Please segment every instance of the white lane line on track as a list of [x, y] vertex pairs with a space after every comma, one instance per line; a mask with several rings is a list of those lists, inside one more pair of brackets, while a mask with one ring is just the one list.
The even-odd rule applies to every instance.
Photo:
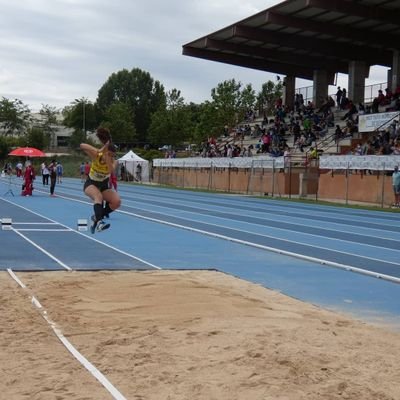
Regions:
[[[337, 228], [330, 225], [329, 227], [323, 227], [310, 224], [306, 225], [312, 229], [321, 228], [328, 232], [335, 232], [352, 234], [356, 236], [368, 236], [372, 235], [361, 232], [354, 232], [347, 228], [352, 226], [345, 226], [346, 230], [340, 229], [340, 223], [329, 222], [329, 224], [335, 225], [339, 225]], [[231, 211], [202, 208], [197, 205], [196, 209], [201, 211], [214, 212], [218, 215], [205, 214], [206, 217], [213, 217], [221, 219], [229, 220], [229, 216], [220, 216], [218, 213], [234, 214], [233, 210]], [[264, 214], [258, 217], [258, 216], [251, 215], [252, 218], [259, 218], [260, 221], [276, 221], [276, 219], [270, 218], [269, 215], [265, 215], [265, 210], [259, 212]], [[284, 223], [290, 224], [301, 228], [303, 226], [301, 222], [286, 219]], [[124, 205], [126, 202], [139, 204], [139, 208], [134, 205], [131, 206], [137, 209], [140, 209], [140, 202], [136, 199], [125, 199]], [[395, 242], [400, 241], [389, 237], [383, 236], [375, 234], [374, 237]], [[262, 227], [268, 228], [268, 226], [251, 222], [238, 220], [237, 223], [251, 224]], [[197, 214], [196, 211], [192, 211], [184, 210], [185, 213], [191, 213], [197, 215], [205, 215], [203, 214]], [[382, 229], [374, 228], [367, 228], [363, 227], [362, 229], [369, 229], [373, 231], [382, 231]], [[394, 231], [383, 231], [389, 236], [393, 236]], [[303, 234], [319, 237], [320, 236], [305, 231]], [[283, 231], [291, 231], [287, 228], [272, 227]], [[153, 207], [168, 209], [168, 206], [156, 205]], [[176, 205], [176, 203], [172, 203], [168, 201], [163, 201], [169, 205]], [[330, 239], [343, 240], [336, 238], [328, 238]], [[293, 217], [297, 220], [301, 217]], [[365, 244], [366, 245], [376, 247], [376, 246]], [[246, 213], [245, 217], [248, 217]], [[295, 230], [290, 232], [296, 232]]]
[[[237, 220], [236, 223], [246, 225], [252, 225], [258, 227], [267, 229], [270, 228], [284, 233], [289, 232], [297, 234], [297, 231], [293, 231], [287, 228], [271, 227], [253, 222], [243, 221]], [[238, 230], [238, 229], [230, 226], [214, 224], [213, 223], [200, 220], [193, 219], [189, 217], [186, 218], [175, 214], [179, 211], [177, 210], [172, 210], [168, 215], [190, 221], [208, 224], [229, 229]], [[349, 243], [348, 240], [333, 237], [321, 236], [317, 234], [306, 232], [298, 232], [304, 235], [317, 238], [325, 239], [333, 241]], [[197, 214], [195, 211], [186, 211], [185, 209], [184, 213], [188, 214], [192, 214], [200, 218], [204, 216], [207, 218], [220, 219], [220, 220], [229, 221], [227, 216]], [[127, 207], [133, 207], [137, 210], [141, 210], [147, 212], [153, 212], [161, 214], [166, 214], [162, 209], [168, 209], [167, 207], [159, 206], [155, 206], [155, 208], [151, 210], [144, 209], [139, 207], [131, 206], [127, 205]], [[391, 242], [399, 243], [399, 240], [391, 238], [376, 236], [374, 237]], [[366, 243], [357, 243], [364, 246], [382, 249], [382, 247]], [[272, 236], [267, 236], [262, 233], [247, 231], [240, 229], [241, 232], [246, 232], [257, 235], [268, 237]], [[334, 232], [342, 232], [344, 231], [329, 228], [328, 230]], [[260, 219], [264, 221], [273, 221], [275, 220], [262, 218]], [[368, 235], [355, 233], [353, 234], [357, 236], [366, 236]], [[280, 240], [286, 240], [279, 237], [273, 237]], [[299, 242], [295, 242], [301, 244], [308, 245], [307, 243]], [[136, 200], [126, 200], [132, 203]], [[292, 224], [300, 227], [301, 227], [301, 224]], [[157, 207], [160, 211], [154, 211]], [[353, 232], [345, 232], [349, 234]], [[395, 249], [389, 249], [396, 251]]]
[[58, 223], [52, 222], [12, 222], [13, 225], [55, 225]]
[[41, 304], [37, 299], [26, 286], [14, 273], [11, 269], [7, 269], [8, 272], [13, 279], [28, 293], [31, 298], [31, 302], [35, 305], [41, 315], [46, 321], [52, 329], [57, 337], [72, 355], [94, 376], [113, 397], [116, 400], [127, 400], [98, 369], [81, 354], [68, 340], [63, 334], [60, 328], [58, 328], [55, 322], [51, 320], [46, 311]]
[[69, 271], [72, 271], [72, 268], [71, 268], [65, 264], [60, 260], [54, 256], [46, 250], [37, 244], [21, 233], [20, 232], [19, 230], [15, 230], [13, 227], [12, 230], [39, 250], [52, 259], [65, 269]]
[[55, 229], [48, 229], [30, 228], [20, 228], [18, 229], [13, 229], [20, 232], [27, 231], [47, 232], [71, 232], [71, 230], [69, 229], [61, 229], [63, 228]]
[[[66, 225], [60, 223], [42, 215], [25, 207], [7, 200], [1, 199], [13, 205], [23, 209], [29, 212], [39, 216], [59, 225], [63, 227], [68, 231], [73, 232], [86, 238], [90, 240], [94, 241], [115, 251], [155, 269], [161, 270], [162, 268], [142, 259], [124, 251], [92, 237], [84, 234], [71, 228]], [[75, 199], [67, 198], [69, 197], [57, 196], [65, 199], [70, 201], [74, 201], [86, 204], [92, 204], [89, 202]]]
[[[268, 235], [241, 229], [234, 228], [226, 225], [216, 224], [209, 222], [204, 222], [194, 219], [179, 217], [169, 214], [172, 217], [182, 219], [189, 222], [204, 223], [208, 225], [226, 229], [242, 233], [245, 233], [262, 237], [300, 245], [307, 247], [330, 251], [346, 255], [354, 256], [353, 253], [338, 250], [334, 250], [328, 247], [320, 246], [278, 237]], [[197, 228], [192, 228], [185, 225], [176, 224], [150, 217], [141, 216], [137, 214], [125, 211], [119, 211], [119, 212], [133, 215], [142, 218], [148, 219], [167, 224], [171, 224], [184, 229], [190, 229], [197, 230]], [[217, 234], [199, 229], [198, 231], [202, 233], [208, 233], [211, 235], [218, 235], [229, 240], [242, 242], [241, 239], [236, 239], [229, 236]], [[378, 261], [383, 261], [380, 259], [357, 254], [356, 256], [367, 260]], [[247, 244], [264, 247], [269, 250], [275, 248], [246, 241], [242, 241]], [[397, 266], [400, 266], [399, 262], [388, 261], [384, 262]], [[337, 241], [344, 241], [336, 238], [330, 238], [330, 240]], [[364, 246], [379, 247], [368, 244], [363, 244]], [[147, 212], [152, 212], [145, 209], [138, 209]], [[306, 234], [312, 236], [319, 237], [318, 235]], [[284, 252], [284, 250], [275, 249], [280, 252]], [[281, 228], [273, 228], [278, 230]], [[289, 253], [292, 254], [299, 254], [297, 253]]]
[[[182, 229], [233, 242], [285, 255], [308, 261], [341, 269], [348, 271], [358, 272], [359, 273], [377, 278], [388, 280], [396, 283], [400, 283], [400, 278], [394, 277], [390, 275], [382, 274], [364, 269], [315, 257], [307, 256], [302, 254], [284, 250], [247, 241], [199, 229], [154, 218], [144, 216], [128, 211], [124, 211], [119, 209], [116, 212], [137, 217], [143, 219]], [[278, 239], [290, 243], [295, 243], [314, 248], [319, 248], [325, 250], [333, 250], [327, 248], [299, 243], [283, 239]], [[61, 196], [67, 200], [89, 204], [87, 201]], [[359, 255], [357, 257], [378, 261], [382, 261]], [[352, 255], [354, 254], [334, 250], [334, 251], [343, 254]], [[259, 235], [264, 237], [276, 239], [276, 238], [265, 235]], [[208, 224], [220, 227], [225, 227], [221, 225], [213, 224]], [[392, 262], [388, 261], [386, 262], [395, 265], [400, 265]], [[188, 221], [197, 222], [189, 219], [181, 218]], [[229, 228], [241, 232], [245, 232], [245, 231]], [[147, 210], [142, 210], [147, 212]]]
[[[203, 230], [161, 220], [154, 218], [142, 216], [139, 214], [118, 210], [118, 212], [123, 213], [147, 220], [191, 231], [241, 244], [265, 250], [271, 251], [276, 253], [301, 259], [346, 270], [351, 271], [358, 272], [362, 274], [395, 282], [400, 284], [400, 279], [389, 275], [374, 272], [349, 265], [326, 260], [320, 258], [308, 256], [302, 254], [284, 250], [247, 241]], [[302, 243], [298, 243], [306, 246], [320, 248], [317, 246], [307, 245]], [[292, 241], [282, 239], [278, 239], [291, 243], [297, 243]], [[344, 254], [353, 254], [336, 251], [336, 252]], [[388, 261], [388, 263], [398, 265], [400, 264], [392, 263]], [[368, 257], [357, 256], [361, 258], [366, 258]], [[265, 234], [260, 236], [268, 237]]]
[[[230, 209], [232, 213], [237, 209], [238, 205], [237, 202], [230, 202], [229, 198], [225, 198], [211, 197], [207, 197], [206, 199], [202, 198], [202, 205], [204, 206], [203, 202], [207, 203], [209, 201], [224, 201], [217, 205], [209, 205], [212, 207], [218, 207], [222, 209], [219, 211]], [[384, 217], [388, 227], [397, 227], [400, 214], [385, 215], [385, 213], [379, 212], [379, 217]], [[292, 209], [288, 210], [287, 206], [279, 206], [278, 203], [272, 205], [275, 208], [269, 210], [272, 214], [276, 211], [304, 213], [306, 210], [300, 209]], [[362, 215], [358, 216], [356, 215], [346, 214], [346, 221], [350, 221], [354, 222], [353, 226], [357, 226], [358, 222], [364, 222], [368, 215]], [[261, 210], [263, 209], [259, 207], [264, 207], [272, 204], [260, 201], [256, 203], [250, 202], [246, 202], [245, 206], [249, 206], [253, 208], [257, 207]], [[325, 211], [316, 205], [313, 205], [313, 214], [322, 217], [326, 217], [326, 211]], [[146, 198], [154, 199], [154, 193], [135, 192], [135, 198], [140, 195], [142, 199], [146, 200]], [[180, 197], [177, 202], [189, 203], [193, 201], [190, 197], [185, 200]], [[170, 199], [166, 199], [162, 201], [168, 202], [172, 201], [172, 204], [176, 204]], [[379, 221], [369, 221], [372, 224], [379, 224]], [[346, 212], [346, 208], [340, 208], [340, 212]], [[265, 208], [264, 211], [260, 211], [255, 210], [250, 212], [266, 212]], [[290, 207], [295, 206], [295, 203], [291, 203]], [[226, 209], [225, 205], [231, 206]], [[286, 215], [288, 219], [292, 216]], [[349, 219], [349, 217], [353, 217], [356, 219]], [[309, 207], [306, 211], [311, 211]], [[328, 217], [333, 217], [332, 215], [328, 215]], [[301, 217], [292, 217], [296, 219]], [[375, 230], [380, 228], [371, 228]], [[224, 194], [215, 194], [220, 195], [224, 196]], [[314, 211], [317, 206], [318, 210]], [[238, 197], [242, 197], [242, 195], [238, 195]], [[333, 221], [329, 223], [335, 224]], [[272, 200], [277, 202], [279, 200]], [[329, 207], [328, 205], [323, 207]], [[373, 213], [373, 211], [367, 211]], [[358, 219], [360, 216], [361, 220]], [[229, 195], [230, 197], [234, 195]], [[334, 205], [333, 207], [337, 209]]]

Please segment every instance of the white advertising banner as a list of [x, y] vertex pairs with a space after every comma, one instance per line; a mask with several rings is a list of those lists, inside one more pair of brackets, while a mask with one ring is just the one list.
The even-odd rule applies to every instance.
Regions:
[[359, 115], [359, 119], [358, 128], [359, 132], [371, 132], [377, 129], [384, 129], [388, 127], [392, 121], [394, 121], [399, 115], [399, 111], [389, 112], [369, 114]]
[[369, 170], [392, 171], [394, 167], [400, 165], [400, 156], [395, 155], [381, 156], [367, 155], [369, 156], [345, 155], [341, 155], [337, 156], [321, 156], [319, 165], [320, 169], [344, 170], [348, 169]]
[[208, 158], [201, 158], [197, 157], [189, 158], [179, 158], [153, 159], [153, 167], [168, 167], [191, 168], [208, 168], [212, 167], [223, 168], [263, 168], [268, 169], [279, 168], [283, 168], [284, 164], [284, 158], [281, 157], [258, 156], [260, 157], [244, 157], [226, 158], [222, 157]]

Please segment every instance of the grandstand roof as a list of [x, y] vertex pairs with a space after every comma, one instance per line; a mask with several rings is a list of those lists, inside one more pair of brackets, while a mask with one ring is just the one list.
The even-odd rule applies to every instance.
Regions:
[[265, 71], [312, 80], [314, 69], [322, 69], [332, 73], [338, 72], [348, 74], [348, 61], [364, 61], [368, 66], [377, 65], [391, 67], [393, 59], [393, 50], [400, 50], [400, 0], [286, 0], [274, 6], [187, 44], [183, 45], [183, 54], [190, 56]]

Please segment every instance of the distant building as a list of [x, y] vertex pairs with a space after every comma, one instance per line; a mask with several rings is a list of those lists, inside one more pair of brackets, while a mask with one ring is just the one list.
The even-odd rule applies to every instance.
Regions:
[[[74, 128], [69, 128], [63, 125], [63, 116], [61, 112], [58, 112], [56, 116], [57, 122], [52, 128], [54, 129], [54, 133], [50, 139], [49, 148], [54, 150], [55, 149], [59, 149], [64, 150], [69, 147], [70, 138], [74, 132]], [[37, 112], [32, 112], [31, 117], [30, 128], [34, 127], [43, 128], [44, 116]], [[98, 140], [94, 132], [86, 131], [86, 136], [95, 142], [99, 141]], [[4, 131], [0, 126], [0, 136], [4, 135]]]

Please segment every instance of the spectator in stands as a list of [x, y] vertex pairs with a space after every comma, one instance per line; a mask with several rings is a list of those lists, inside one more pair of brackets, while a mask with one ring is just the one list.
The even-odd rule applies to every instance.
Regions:
[[342, 127], [342, 138], [351, 137], [352, 137], [351, 126], [351, 122], [349, 121], [343, 129]]
[[294, 107], [294, 111], [298, 112], [300, 109], [301, 104], [301, 100], [300, 96], [302, 96], [298, 93], [295, 94]]
[[334, 115], [332, 111], [330, 110], [326, 116], [325, 117], [325, 121], [328, 127], [332, 127], [336, 126], [334, 124]]
[[288, 145], [287, 144], [284, 148], [284, 154], [283, 152], [284, 162], [284, 167], [286, 168], [290, 167], [291, 157], [291, 153], [290, 149]]
[[335, 103], [332, 97], [331, 96], [327, 96], [325, 99], [324, 103], [322, 104], [320, 108], [317, 112], [323, 113], [325, 116], [331, 109], [331, 107], [334, 107]]
[[341, 104], [341, 101], [343, 92], [340, 87], [339, 85], [337, 91], [336, 96], [337, 108], [340, 108]]
[[396, 96], [392, 96], [392, 97], [385, 110], [386, 112], [395, 111], [399, 110], [400, 109], [399, 104], [400, 106], [400, 99], [395, 97]]
[[335, 142], [337, 143], [343, 136], [343, 132], [340, 126], [338, 125], [336, 125], [336, 129], [334, 134], [335, 136]]
[[304, 117], [303, 124], [303, 129], [306, 131], [310, 130], [312, 125], [312, 122], [310, 118], [306, 117], [305, 119]]
[[306, 137], [305, 146], [311, 146], [313, 142], [315, 142], [317, 139], [316, 134], [311, 130], [307, 132], [306, 133]]
[[397, 134], [397, 125], [398, 121], [397, 120], [393, 120], [395, 121], [392, 121], [388, 128], [389, 134], [392, 139], [396, 138]]
[[261, 137], [260, 142], [262, 143], [261, 152], [263, 153], [267, 153], [269, 152], [272, 139], [270, 133], [264, 133]]
[[231, 144], [228, 144], [227, 147], [227, 156], [228, 158], [232, 158], [233, 156], [233, 150]]
[[283, 99], [282, 98], [278, 98], [275, 103], [275, 108], [277, 109], [281, 107], [282, 107], [283, 103]]
[[279, 146], [273, 146], [270, 151], [270, 156], [273, 157], [279, 157], [283, 155], [283, 153]]
[[353, 119], [355, 115], [355, 114], [359, 113], [354, 103], [350, 100], [347, 106], [348, 111], [347, 112], [342, 118], [342, 120], [355, 120]]
[[382, 90], [378, 90], [378, 96], [373, 99], [372, 106], [372, 112], [374, 113], [378, 113], [379, 111], [379, 106], [381, 106], [385, 104], [385, 95], [384, 95]]
[[362, 115], [366, 114], [366, 110], [364, 104], [360, 102], [358, 105], [358, 114], [361, 115]]
[[356, 147], [353, 153], [355, 155], [359, 155], [359, 156], [363, 155], [363, 149], [360, 143], [359, 142], [356, 146]]
[[306, 142], [306, 138], [304, 134], [302, 133], [298, 139], [295, 143], [295, 148], [301, 150], [299, 151], [304, 152], [304, 147]]
[[252, 154], [253, 145], [249, 145], [247, 148], [245, 147], [244, 146], [242, 152], [241, 156], [244, 157], [252, 157], [253, 153]]
[[347, 106], [349, 99], [348, 101], [347, 94], [347, 90], [344, 88], [343, 87], [342, 93], [340, 105], [340, 108], [341, 110], [345, 110]]
[[307, 114], [312, 114], [312, 113], [314, 110], [314, 104], [310, 101], [308, 101], [304, 111]]
[[375, 154], [375, 150], [373, 145], [371, 141], [372, 140], [368, 140], [366, 143], [364, 154], [367, 155], [373, 155]]
[[300, 125], [298, 121], [296, 121], [291, 128], [291, 129], [293, 136], [293, 142], [295, 143], [299, 138], [301, 134], [301, 130]]
[[393, 205], [395, 207], [400, 207], [400, 176], [399, 167], [395, 165], [394, 170], [392, 176], [392, 182], [394, 194], [395, 201]]
[[392, 91], [388, 88], [386, 88], [385, 91], [385, 104], [390, 104], [392, 100], [393, 95]]
[[318, 159], [318, 152], [316, 148], [312, 147], [310, 147], [309, 152], [309, 159]]
[[391, 147], [391, 154], [396, 155], [400, 155], [400, 141], [394, 141], [392, 146]]

